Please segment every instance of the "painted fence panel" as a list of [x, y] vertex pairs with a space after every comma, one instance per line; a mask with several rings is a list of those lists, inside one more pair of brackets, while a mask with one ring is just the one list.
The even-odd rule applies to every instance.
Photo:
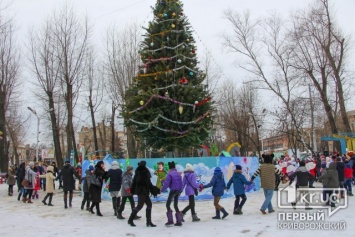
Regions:
[[[209, 183], [212, 178], [215, 167], [220, 167], [224, 174], [226, 184], [232, 176], [236, 165], [241, 165], [243, 169], [243, 173], [249, 181], [252, 175], [256, 171], [259, 166], [259, 162], [257, 157], [207, 157], [185, 158], [162, 158], [140, 159], [114, 159], [109, 155], [102, 160], [104, 161], [106, 170], [110, 170], [111, 163], [115, 160], [119, 163], [122, 170], [125, 171], [126, 166], [131, 165], [135, 169], [141, 160], [145, 160], [152, 176], [151, 181], [155, 185], [157, 180], [157, 176], [154, 173], [158, 162], [164, 162], [164, 164], [173, 161], [176, 163], [176, 169], [183, 175], [187, 162], [193, 165], [198, 182], [205, 184]], [[212, 192], [212, 188], [207, 188], [198, 193], [200, 194], [194, 198], [197, 200], [210, 199], [213, 199]], [[90, 165], [94, 165], [100, 160], [84, 160], [82, 164], [82, 170], [83, 177]], [[246, 192], [252, 192], [260, 189], [260, 181], [258, 177], [253, 184], [245, 187]], [[168, 192], [164, 192], [156, 198], [152, 198], [152, 201], [157, 202], [162, 201], [166, 201], [168, 196]], [[111, 199], [110, 195], [104, 184], [102, 191], [102, 199]], [[232, 186], [229, 191], [224, 194], [222, 198], [234, 196], [234, 195]], [[183, 191], [180, 197], [181, 200], [187, 200], [188, 198]]]

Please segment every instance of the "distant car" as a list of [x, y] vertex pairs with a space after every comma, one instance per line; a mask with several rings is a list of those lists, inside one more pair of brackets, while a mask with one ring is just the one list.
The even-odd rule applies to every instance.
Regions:
[[6, 184], [7, 177], [7, 173], [0, 173], [0, 178], [2, 178], [4, 184], [5, 182]]

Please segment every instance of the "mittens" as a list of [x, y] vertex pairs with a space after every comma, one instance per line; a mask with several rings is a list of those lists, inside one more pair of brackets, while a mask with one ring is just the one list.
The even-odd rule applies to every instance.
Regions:
[[126, 191], [129, 195], [131, 193], [131, 189], [130, 188], [126, 188]]

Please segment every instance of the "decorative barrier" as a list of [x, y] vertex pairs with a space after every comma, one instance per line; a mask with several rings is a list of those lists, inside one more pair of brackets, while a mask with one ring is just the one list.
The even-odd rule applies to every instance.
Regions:
[[[220, 167], [223, 171], [226, 184], [232, 176], [237, 164], [242, 166], [243, 172], [247, 180], [250, 180], [251, 176], [259, 167], [259, 161], [257, 157], [202, 157], [180, 158], [161, 158], [139, 159], [113, 159], [112, 156], [108, 155], [103, 160], [105, 164], [105, 169], [109, 170], [112, 162], [115, 160], [119, 163], [122, 170], [125, 171], [126, 166], [131, 165], [135, 170], [139, 161], [145, 160], [147, 164], [146, 166], [150, 171], [152, 176], [151, 181], [155, 185], [158, 177], [154, 173], [155, 171], [153, 167], [156, 167], [158, 162], [164, 162], [164, 164], [173, 161], [176, 163], [176, 168], [182, 175], [185, 169], [185, 165], [188, 163], [192, 164], [198, 181], [203, 184], [208, 184], [212, 178], [215, 167]], [[212, 188], [207, 188], [198, 193], [200, 194], [194, 198], [197, 200], [213, 199], [212, 192]], [[93, 166], [100, 160], [84, 160], [82, 163], [82, 175], [85, 176], [85, 172], [92, 164]], [[252, 192], [260, 189], [260, 182], [259, 178], [256, 178], [253, 184], [245, 187], [246, 192]], [[166, 201], [168, 196], [168, 192], [164, 192], [156, 198], [152, 198], [152, 201], [157, 202], [162, 201]], [[111, 199], [111, 197], [104, 183], [102, 191], [102, 199]], [[232, 186], [229, 191], [224, 194], [221, 198], [232, 197], [234, 195]], [[180, 197], [181, 200], [187, 200], [188, 198], [183, 191]]]

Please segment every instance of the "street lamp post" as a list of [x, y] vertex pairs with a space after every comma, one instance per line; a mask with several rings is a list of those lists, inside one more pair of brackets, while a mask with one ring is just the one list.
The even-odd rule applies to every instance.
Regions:
[[30, 110], [37, 118], [37, 135], [36, 150], [36, 162], [38, 162], [39, 154], [38, 155], [39, 151], [39, 131], [40, 119], [35, 110], [30, 107], [27, 107], [29, 111]]

